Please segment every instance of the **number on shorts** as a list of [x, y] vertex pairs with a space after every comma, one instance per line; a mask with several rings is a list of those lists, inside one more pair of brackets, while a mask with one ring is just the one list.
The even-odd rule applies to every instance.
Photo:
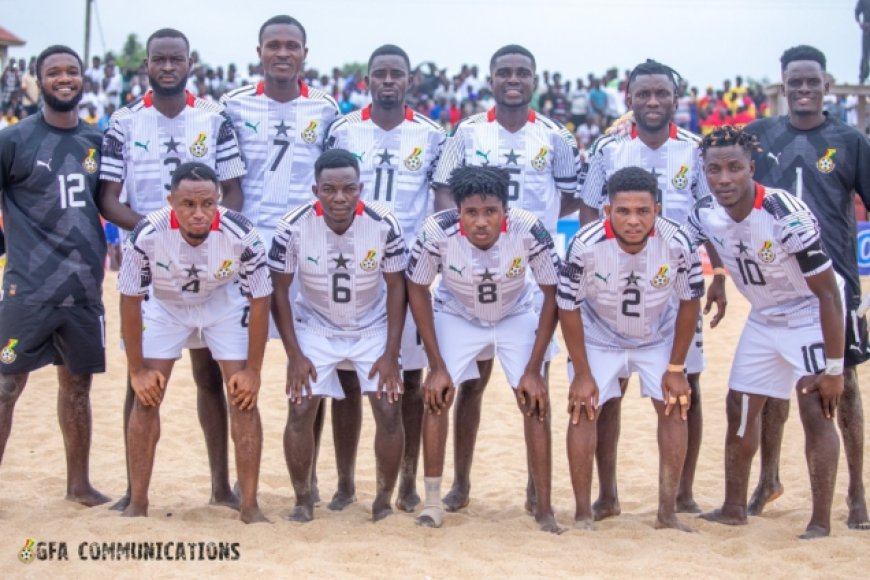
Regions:
[[349, 303], [351, 300], [351, 288], [348, 286], [344, 286], [340, 285], [340, 282], [349, 282], [351, 278], [350, 274], [341, 272], [333, 273], [332, 280], [332, 300], [336, 303]]
[[640, 312], [629, 308], [639, 306], [641, 301], [641, 293], [639, 289], [635, 288], [626, 288], [623, 293], [623, 300], [621, 304], [621, 313], [627, 317], [640, 317]]
[[250, 308], [251, 307], [246, 305], [243, 309], [242, 316], [240, 322], [242, 328], [248, 328], [249, 324]]
[[808, 374], [817, 374], [825, 370], [826, 362], [823, 343], [815, 343], [801, 348], [805, 369]]
[[490, 282], [479, 284], [478, 289], [478, 299], [480, 303], [485, 304], [493, 303], [497, 301], [497, 284]]
[[756, 262], [749, 259], [737, 258], [739, 269], [744, 285], [752, 285], [763, 286], [767, 284], [760, 268]]

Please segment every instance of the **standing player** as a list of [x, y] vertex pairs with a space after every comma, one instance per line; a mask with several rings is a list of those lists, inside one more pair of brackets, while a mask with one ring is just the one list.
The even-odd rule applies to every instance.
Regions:
[[813, 498], [813, 514], [802, 539], [830, 535], [830, 516], [839, 452], [839, 441], [832, 421], [843, 387], [844, 319], [840, 295], [831, 262], [825, 252], [816, 219], [804, 203], [784, 191], [767, 188], [753, 182], [752, 152], [757, 146], [754, 135], [726, 126], [705, 137], [702, 145], [706, 175], [718, 204], [709, 199], [696, 205], [688, 226], [695, 240], [715, 240], [737, 287], [753, 305], [733, 360], [726, 405], [728, 422], [725, 451], [726, 496], [722, 508], [701, 517], [712, 521], [732, 525], [747, 524], [747, 496], [751, 463], [759, 444], [762, 409], [774, 400], [787, 401], [795, 386], [806, 439], [805, 450]]
[[67, 476], [67, 499], [88, 506], [103, 504], [109, 499], [91, 486], [89, 479], [89, 459], [91, 436], [90, 388], [93, 374], [105, 371], [104, 318], [102, 291], [106, 245], [97, 205], [100, 132], [79, 120], [77, 107], [82, 95], [83, 67], [80, 57], [69, 47], [55, 45], [44, 50], [36, 60], [36, 74], [45, 104], [44, 110], [0, 132], [0, 206], [4, 218], [7, 259], [0, 302], [0, 337], [4, 345], [0, 353], [0, 462], [10, 434], [15, 404], [25, 386], [30, 372], [52, 363], [58, 366], [58, 417], [66, 452]]
[[160, 408], [174, 364], [188, 340], [195, 335], [204, 341], [221, 366], [230, 400], [229, 412], [241, 494], [240, 519], [247, 523], [266, 521], [257, 504], [257, 487], [262, 444], [262, 429], [257, 403], [261, 371], [268, 330], [269, 300], [272, 291], [264, 247], [252, 224], [237, 212], [218, 207], [220, 194], [217, 174], [205, 164], [195, 162], [178, 165], [172, 177], [168, 208], [149, 213], [128, 239], [118, 283], [121, 299], [122, 331], [132, 387], [136, 396], [126, 432], [132, 495], [123, 516], [147, 516], [148, 491], [160, 429]]
[[[279, 223], [268, 258], [275, 285], [273, 314], [288, 357], [287, 386], [289, 409], [284, 438], [285, 456], [296, 496], [296, 505], [288, 519], [301, 522], [313, 520], [314, 501], [311, 478], [315, 457], [315, 420], [323, 397], [343, 398], [344, 392], [336, 374], [339, 363], [348, 363], [355, 369], [362, 393], [368, 393], [376, 424], [375, 446], [378, 489], [371, 511], [375, 522], [391, 514], [390, 501], [398, 474], [404, 438], [401, 415], [401, 375], [399, 361], [401, 337], [405, 313], [404, 271], [408, 255], [398, 222], [383, 206], [360, 201], [360, 176], [358, 160], [348, 151], [338, 149], [324, 152], [315, 163], [315, 184], [312, 188], [316, 199], [286, 214]], [[294, 306], [290, 305], [289, 288], [295, 276], [299, 277], [299, 293]]]
[[684, 371], [686, 357], [693, 338], [703, 292], [703, 279], [699, 258], [683, 229], [676, 222], [660, 217], [657, 177], [637, 166], [616, 170], [607, 182], [608, 202], [604, 207], [606, 219], [589, 224], [572, 238], [558, 287], [559, 316], [572, 367], [568, 411], [571, 416], [567, 436], [568, 456], [576, 503], [575, 522], [578, 527], [591, 528], [593, 517], [591, 498], [593, 459], [597, 443], [600, 406], [623, 395], [620, 382], [636, 371], [640, 376], [642, 394], [651, 398], [658, 417], [659, 467], [659, 501], [656, 527], [692, 531], [675, 517], [675, 504], [688, 444], [687, 416], [691, 407], [690, 388]]
[[[326, 143], [329, 148], [337, 147], [351, 151], [360, 163], [364, 200], [379, 202], [388, 207], [400, 223], [407, 245], [411, 246], [431, 206], [430, 180], [445, 138], [444, 132], [437, 123], [414, 111], [404, 103], [410, 83], [410, 60], [404, 50], [394, 45], [384, 45], [374, 51], [369, 60], [367, 82], [372, 98], [370, 105], [335, 122], [330, 128]], [[402, 338], [402, 359], [403, 379], [402, 414], [405, 436], [405, 444], [396, 506], [401, 510], [412, 512], [420, 502], [415, 483], [420, 443], [420, 433], [423, 410], [420, 388], [423, 369], [428, 363], [411, 316], [407, 316]], [[339, 464], [338, 492], [330, 507], [341, 505], [341, 499], [354, 497], [353, 467], [359, 434], [359, 422], [352, 424], [344, 423], [339, 427], [347, 433], [345, 437], [335, 437], [336, 445], [346, 440], [348, 435], [356, 435], [351, 453], [337, 453], [337, 457], [350, 456], [350, 465]], [[354, 404], [360, 412], [359, 387], [353, 388], [354, 373], [338, 371], [347, 396], [342, 405]]]
[[[630, 73], [626, 101], [635, 122], [625, 134], [606, 135], [596, 141], [588, 163], [581, 177], [581, 223], [586, 224], [596, 219], [607, 197], [607, 180], [619, 169], [630, 166], [640, 167], [652, 173], [658, 180], [663, 216], [684, 225], [695, 201], [709, 194], [699, 153], [700, 139], [692, 133], [677, 127], [673, 122], [679, 80], [676, 71], [663, 64], [649, 60], [635, 67]], [[702, 437], [700, 375], [705, 365], [702, 346], [702, 332], [703, 320], [699, 317], [695, 336], [685, 362], [691, 391], [691, 406], [688, 419], [689, 444], [677, 499], [677, 510], [683, 512], [701, 512], [693, 498], [693, 483]], [[610, 405], [602, 407], [596, 456], [599, 468], [600, 494], [595, 504], [595, 520], [620, 514], [616, 479], [617, 447], [620, 429], [621, 397], [616, 397]], [[715, 327], [725, 312], [724, 270], [717, 271], [709, 291], [705, 312], [716, 302], [718, 311], [711, 324]], [[722, 267], [714, 248], [708, 243], [707, 250], [714, 267]]]
[[[870, 146], [866, 137], [823, 112], [823, 99], [828, 89], [825, 54], [812, 47], [798, 46], [786, 50], [780, 59], [784, 94], [788, 105], [789, 115], [759, 120], [745, 127], [747, 132], [758, 137], [761, 150], [754, 154], [756, 180], [763, 185], [790, 191], [807, 205], [819, 221], [823, 245], [829, 254], [835, 271], [846, 281], [846, 338], [844, 384], [845, 391], [839, 402], [837, 417], [843, 439], [849, 475], [847, 499], [849, 528], [870, 530], [863, 479], [864, 431], [862, 403], [857, 377], [857, 366], [870, 358], [866, 319], [856, 314], [861, 294], [856, 254], [856, 232], [853, 191], [860, 195], [866, 207], [870, 207], [870, 173], [865, 169], [870, 162]], [[765, 406], [763, 417], [760, 479], [749, 505], [750, 515], [759, 515], [767, 503], [782, 495], [783, 487], [779, 480], [779, 456], [784, 425], [788, 412], [789, 401], [772, 399]]]
[[[543, 531], [560, 533], [551, 505], [551, 440], [548, 420], [549, 404], [544, 372], [545, 355], [556, 325], [555, 287], [558, 280], [558, 257], [544, 223], [528, 211], [508, 207], [511, 173], [496, 167], [459, 167], [452, 173], [449, 184], [457, 208], [438, 213], [427, 220], [413, 248], [407, 275], [410, 305], [428, 356], [430, 371], [423, 385], [426, 411], [423, 422], [425, 489], [424, 509], [416, 520], [420, 526], [441, 527], [443, 520], [441, 482], [454, 384], [458, 384], [476, 369], [476, 358], [488, 349], [498, 356], [523, 416], [528, 461], [536, 495], [534, 517]], [[544, 298], [540, 313], [536, 313], [534, 284], [529, 276], [529, 269]], [[429, 286], [440, 273], [441, 277], [436, 293], [434, 312]]]
[[[574, 138], [565, 128], [531, 109], [530, 103], [537, 85], [535, 57], [526, 48], [516, 45], [508, 45], [497, 50], [490, 61], [492, 91], [496, 105], [489, 111], [466, 118], [457, 127], [453, 136], [447, 141], [433, 178], [436, 188], [435, 210], [449, 209], [455, 205], [446, 184], [453, 170], [461, 166], [497, 166], [506, 169], [510, 175], [508, 198], [511, 206], [532, 212], [545, 226], [551, 237], [555, 237], [558, 218], [578, 210], [578, 203], [574, 196], [576, 190], [579, 155]], [[476, 437], [479, 425], [482, 395], [488, 381], [492, 366], [491, 352], [484, 352], [479, 367], [480, 377], [475, 379], [478, 369], [471, 369], [471, 378], [459, 389], [455, 415], [455, 475], [453, 487], [444, 500], [449, 512], [468, 506], [470, 489], [470, 473]], [[534, 511], [534, 490], [530, 476], [527, 491], [529, 510]], [[542, 298], [539, 294], [535, 302], [540, 309]]]
[[[218, 104], [195, 97], [184, 89], [190, 68], [189, 43], [183, 33], [173, 29], [161, 29], [151, 35], [146, 44], [146, 65], [152, 89], [141, 99], [116, 111], [103, 140], [103, 165], [100, 176], [104, 182], [100, 196], [102, 213], [106, 219], [127, 230], [132, 230], [144, 215], [164, 207], [174, 170], [184, 162], [199, 161], [213, 167], [221, 180], [222, 204], [237, 211], [242, 205], [242, 195], [238, 179], [245, 171], [232, 125]], [[220, 369], [202, 343], [194, 339], [189, 346], [194, 378], [197, 385], [197, 403], [199, 418], [206, 440], [212, 477], [212, 503], [237, 507], [239, 502], [229, 485], [227, 450], [227, 409]], [[125, 433], [134, 398], [132, 389], [128, 388], [125, 403]], [[124, 510], [129, 497], [129, 492], [113, 507]], [[129, 207], [119, 202], [122, 189], [126, 191]]]

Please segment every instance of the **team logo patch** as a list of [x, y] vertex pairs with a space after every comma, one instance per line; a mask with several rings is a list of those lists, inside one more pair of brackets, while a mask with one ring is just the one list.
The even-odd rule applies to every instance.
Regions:
[[423, 163], [421, 157], [424, 150], [419, 147], [415, 147], [407, 158], [404, 159], [404, 164], [407, 169], [411, 171], [417, 171], [422, 168]]
[[682, 164], [679, 170], [676, 175], [672, 178], [672, 183], [674, 187], [681, 190], [686, 188], [689, 184], [688, 173], [688, 167], [686, 164]]
[[524, 275], [525, 271], [525, 266], [524, 266], [522, 257], [518, 257], [514, 258], [511, 264], [506, 273], [507, 278], [515, 278]]
[[7, 343], [5, 347], [0, 351], [0, 362], [7, 364], [11, 364], [17, 359], [17, 355], [14, 350], [17, 346], [19, 342], [18, 339], [10, 338]]
[[303, 141], [309, 144], [315, 143], [317, 139], [317, 134], [316, 129], [318, 125], [317, 120], [311, 120], [305, 129], [301, 133], [301, 137]]
[[666, 265], [662, 265], [658, 271], [650, 280], [650, 284], [655, 288], [663, 288], [667, 286], [670, 282], [669, 273], [669, 267]]
[[532, 167], [538, 171], [544, 171], [547, 166], [547, 156], [550, 150], [546, 147], [542, 147], [538, 153], [531, 161]]
[[92, 174], [96, 172], [98, 168], [98, 165], [95, 157], [96, 153], [96, 148], [88, 148], [88, 154], [82, 163], [83, 168], [87, 173]]
[[208, 149], [206, 142], [207, 135], [204, 133], [200, 133], [197, 138], [195, 142], [191, 145], [189, 149], [192, 155], [196, 157], [203, 157], [207, 153]]
[[837, 151], [836, 149], [827, 149], [826, 153], [817, 161], [817, 169], [824, 174], [828, 174], [834, 170], [836, 166], [833, 158]]
[[23, 547], [18, 553], [18, 558], [21, 563], [27, 564], [33, 561], [34, 555], [34, 548], [36, 543], [35, 539], [31, 538], [27, 538]]
[[233, 261], [229, 259], [224, 260], [221, 266], [215, 273], [215, 278], [220, 279], [225, 279], [229, 277], [233, 274], [232, 267]]
[[773, 248], [773, 244], [771, 240], [766, 240], [763, 244], [761, 248], [757, 253], [758, 256], [761, 261], [768, 264], [774, 262], [775, 258], [775, 252]]
[[374, 271], [378, 266], [376, 259], [377, 251], [373, 249], [370, 249], [363, 260], [361, 260], [360, 265], [361, 269], [367, 272]]

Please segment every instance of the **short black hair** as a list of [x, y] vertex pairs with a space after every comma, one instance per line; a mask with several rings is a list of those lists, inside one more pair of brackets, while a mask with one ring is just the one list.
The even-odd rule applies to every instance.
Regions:
[[160, 38], [179, 38], [183, 40], [186, 46], [187, 52], [190, 52], [190, 44], [188, 38], [179, 30], [171, 28], [162, 28], [152, 33], [148, 38], [145, 45], [146, 51], [146, 56], [150, 54], [150, 45], [153, 40]]
[[657, 201], [659, 192], [658, 181], [654, 175], [640, 167], [634, 166], [629, 166], [618, 170], [607, 180], [607, 191], [609, 200], [613, 200], [617, 193], [628, 191], [648, 191]]
[[781, 67], [781, 71], [785, 71], [788, 64], [795, 61], [813, 61], [818, 63], [824, 72], [826, 69], [826, 58], [823, 52], [816, 48], [808, 45], [799, 45], [790, 48], [784, 51], [780, 58]]
[[507, 209], [510, 173], [505, 169], [493, 166], [461, 166], [454, 169], [448, 180], [448, 185], [457, 207], [466, 199], [474, 195], [485, 196], [496, 196]]
[[207, 181], [212, 182], [219, 189], [219, 179], [215, 171], [209, 166], [200, 162], [187, 162], [178, 166], [172, 174], [171, 183], [170, 187], [172, 192], [176, 191], [182, 181]]
[[79, 64], [81, 74], [84, 75], [84, 67], [83, 62], [77, 52], [68, 46], [62, 45], [52, 45], [43, 50], [38, 56], [36, 62], [36, 73], [37, 79], [41, 79], [42, 66], [45, 60], [49, 57], [56, 54], [69, 54], [75, 57]]
[[630, 90], [631, 83], [637, 76], [646, 75], [663, 75], [669, 78], [673, 84], [675, 89], [679, 86], [679, 83], [682, 79], [678, 72], [669, 66], [651, 59], [647, 60], [633, 68], [629, 75], [627, 90]]
[[531, 60], [533, 69], [536, 69], [536, 61], [534, 55], [529, 50], [522, 46], [515, 44], [511, 44], [502, 47], [495, 52], [491, 58], [490, 64], [491, 71], [497, 59], [503, 56], [511, 54], [517, 54], [525, 56]]
[[373, 51], [368, 61], [368, 70], [370, 70], [373, 62], [376, 57], [380, 56], [393, 55], [401, 57], [405, 62], [409, 72], [411, 68], [409, 56], [407, 54], [403, 49], [395, 45], [390, 44], [386, 44], [379, 47]]
[[360, 169], [358, 160], [353, 153], [344, 149], [331, 149], [322, 153], [315, 162], [314, 166], [315, 180], [319, 180], [321, 174], [324, 169], [335, 169], [353, 167], [358, 178], [360, 174]]
[[276, 15], [264, 22], [260, 28], [258, 36], [258, 41], [261, 45], [264, 32], [267, 27], [273, 25], [288, 25], [297, 27], [301, 31], [304, 47], [307, 43], [307, 38], [306, 31], [302, 24], [296, 19], [288, 15]]
[[759, 145], [757, 136], [746, 131], [730, 125], [726, 125], [717, 128], [704, 137], [700, 146], [702, 156], [705, 156], [709, 149], [719, 147], [726, 147], [736, 145], [740, 147], [751, 156], [753, 153], [761, 150]]

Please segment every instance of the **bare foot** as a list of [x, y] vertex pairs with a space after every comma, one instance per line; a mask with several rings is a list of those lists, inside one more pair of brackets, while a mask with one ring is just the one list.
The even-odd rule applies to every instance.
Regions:
[[535, 519], [538, 524], [541, 531], [542, 531], [559, 535], [563, 533], [566, 529], [559, 527], [557, 522], [553, 513], [551, 512], [541, 515], [536, 515]]
[[594, 531], [595, 527], [592, 519], [587, 517], [588, 518], [575, 518], [574, 527], [576, 529], [590, 531]]
[[341, 511], [356, 501], [356, 497], [353, 492], [349, 493], [339, 490], [335, 492], [335, 493], [331, 501], [328, 505], [327, 508], [332, 511]]
[[393, 511], [389, 503], [389, 496], [384, 500], [376, 499], [372, 505], [372, 520], [376, 522], [380, 521], [391, 515]]
[[110, 498], [101, 493], [89, 485], [87, 487], [80, 490], [69, 491], [65, 498], [66, 500], [78, 503], [87, 507], [92, 507], [106, 503], [110, 501]]
[[238, 482], [232, 491], [231, 489], [215, 491], [209, 501], [210, 506], [211, 505], [228, 507], [237, 511], [240, 511], [240, 502], [238, 492]]
[[782, 484], [778, 482], [774, 484], [767, 484], [760, 482], [753, 493], [748, 506], [748, 514], [754, 516], [761, 515], [767, 504], [773, 502], [784, 493], [784, 488]]
[[747, 518], [738, 513], [734, 513], [724, 509], [718, 509], [711, 512], [702, 513], [699, 517], [707, 521], [731, 526], [746, 525], [748, 522]]
[[849, 529], [860, 530], [870, 530], [870, 519], [868, 516], [866, 501], [862, 492], [861, 497], [847, 498], [847, 504], [849, 508], [849, 513], [847, 522]]
[[409, 513], [413, 513], [418, 505], [420, 504], [421, 500], [414, 487], [413, 484], [405, 491], [401, 485], [400, 487], [396, 502], [396, 507], [400, 510]]
[[618, 500], [608, 500], [600, 498], [593, 503], [592, 509], [594, 521], [600, 521], [608, 518], [617, 516], [621, 514], [621, 509]]
[[130, 500], [130, 490], [128, 489], [124, 495], [108, 508], [113, 511], [124, 511], [129, 504]]
[[303, 523], [313, 521], [313, 506], [307, 505], [296, 505], [287, 518], [290, 521]]
[[132, 503], [130, 503], [123, 511], [121, 514], [122, 517], [147, 517], [148, 507], [148, 503], [143, 506], [138, 506]]
[[469, 495], [469, 487], [460, 487], [455, 482], [448, 494], [444, 497], [442, 501], [447, 512], [456, 512], [468, 506], [470, 502]]
[[813, 539], [830, 536], [830, 529], [820, 526], [810, 524], [812, 525], [808, 525], [805, 532], [798, 537], [801, 539]]
[[692, 497], [682, 498], [678, 497], [676, 501], [675, 510], [678, 513], [691, 513], [700, 514], [702, 511], [698, 505]]
[[680, 522], [674, 514], [669, 517], [658, 516], [654, 525], [655, 529], [673, 529], [684, 532], [691, 533], [697, 532], [696, 530]]
[[240, 512], [240, 520], [246, 524], [257, 523], [271, 523], [271, 521], [265, 517], [265, 515], [261, 512], [260, 508], [255, 506], [256, 507], [241, 509]]

